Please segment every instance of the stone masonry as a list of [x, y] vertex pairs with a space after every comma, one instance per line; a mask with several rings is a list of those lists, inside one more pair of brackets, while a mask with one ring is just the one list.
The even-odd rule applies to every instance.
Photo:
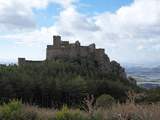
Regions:
[[104, 55], [105, 54], [104, 49], [97, 49], [95, 48], [95, 44], [92, 44], [88, 46], [81, 46], [80, 42], [78, 41], [77, 41], [74, 43], [69, 43], [69, 41], [62, 41], [60, 36], [53, 36], [53, 40], [54, 44], [52, 45], [48, 45], [47, 48], [46, 60], [53, 60], [63, 58], [73, 58], [82, 57], [86, 57], [92, 54], [96, 54], [95, 55], [97, 58], [98, 60], [99, 57]]
[[[103, 49], [96, 49], [96, 48], [95, 44], [91, 44], [88, 46], [81, 46], [80, 42], [78, 41], [77, 41], [74, 43], [69, 43], [69, 41], [62, 41], [60, 36], [53, 36], [53, 45], [47, 45], [46, 54], [46, 60], [54, 60], [66, 58], [72, 59], [73, 58], [82, 57], [86, 57], [92, 54], [93, 55], [94, 55], [98, 62], [101, 58], [101, 57], [105, 55], [105, 50]], [[18, 58], [18, 64], [22, 64], [34, 62], [36, 63], [37, 62], [42, 62], [40, 61], [35, 61], [27, 60], [24, 58]], [[108, 56], [107, 59], [109, 60]]]

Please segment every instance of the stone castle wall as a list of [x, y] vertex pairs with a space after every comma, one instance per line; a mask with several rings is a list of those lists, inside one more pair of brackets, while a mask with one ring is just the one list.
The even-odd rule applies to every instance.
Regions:
[[[91, 44], [88, 46], [81, 46], [80, 42], [78, 41], [77, 41], [74, 43], [69, 43], [69, 41], [62, 41], [60, 36], [53, 36], [53, 45], [48, 45], [46, 51], [46, 60], [54, 60], [64, 58], [68, 58], [70, 59], [80, 57], [87, 57], [91, 55], [91, 54], [94, 55], [95, 59], [99, 60], [97, 61], [101, 60], [102, 56], [106, 55], [105, 54], [105, 53], [104, 49], [96, 49], [96, 48], [95, 44]], [[42, 61], [35, 61], [27, 60], [24, 58], [19, 58], [18, 61], [19, 66], [21, 64], [31, 63], [35, 63], [44, 62]]]
[[67, 41], [61, 41], [61, 37], [59, 36], [54, 36], [53, 38], [54, 44], [52, 45], [48, 45], [47, 47], [46, 60], [52, 60], [60, 58], [71, 58], [82, 57], [86, 57], [90, 55], [90, 54], [94, 54], [96, 56], [100, 56], [105, 54], [104, 49], [97, 49], [95, 48], [95, 44], [92, 44], [88, 46], [81, 46], [79, 41], [75, 41], [77, 42], [71, 44]]
[[45, 61], [39, 61], [27, 60], [24, 58], [18, 58], [18, 63], [19, 65], [28, 64], [32, 63], [37, 64], [44, 62]]

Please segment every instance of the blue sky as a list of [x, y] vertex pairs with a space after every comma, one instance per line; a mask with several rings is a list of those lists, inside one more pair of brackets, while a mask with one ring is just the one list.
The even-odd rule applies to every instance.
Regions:
[[79, 8], [80, 12], [91, 14], [91, 15], [95, 13], [100, 13], [108, 11], [110, 12], [114, 12], [120, 8], [120, 7], [131, 4], [133, 1], [134, 0], [80, 0], [80, 6]]
[[122, 63], [144, 64], [148, 65], [153, 64], [159, 64], [160, 56], [159, 57], [160, 47], [160, 0], [23, 0], [6, 0], [4, 1], [0, 1], [0, 59], [1, 62], [16, 62], [18, 57], [24, 57], [28, 59], [39, 60], [45, 59], [46, 47], [47, 44], [52, 44], [52, 37], [55, 33], [61, 35], [64, 40], [68, 40], [71, 42], [78, 40], [84, 45], [87, 45], [91, 43], [96, 43], [97, 47], [105, 48], [106, 52], [112, 60], [116, 60]]
[[[110, 12], [114, 12], [121, 7], [126, 5], [130, 5], [133, 1], [134, 0], [81, 0], [77, 3], [77, 7], [76, 5], [78, 11], [84, 14], [91, 15], [92, 15], [105, 12], [107, 11]], [[51, 3], [53, 4], [49, 4], [46, 9], [39, 9], [41, 10], [34, 9], [33, 11], [35, 14], [35, 19], [37, 23], [37, 27], [48, 26], [46, 27], [53, 25], [54, 23], [55, 18], [54, 17], [58, 16], [58, 15], [61, 10], [61, 6], [57, 4]]]

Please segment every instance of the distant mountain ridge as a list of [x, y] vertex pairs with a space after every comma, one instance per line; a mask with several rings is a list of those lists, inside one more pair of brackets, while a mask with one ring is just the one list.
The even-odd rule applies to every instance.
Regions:
[[126, 67], [126, 71], [129, 77], [130, 76], [131, 76], [136, 79], [137, 83], [138, 84], [146, 88], [149, 88], [160, 87], [160, 67], [159, 65], [155, 67], [146, 67], [140, 66]]

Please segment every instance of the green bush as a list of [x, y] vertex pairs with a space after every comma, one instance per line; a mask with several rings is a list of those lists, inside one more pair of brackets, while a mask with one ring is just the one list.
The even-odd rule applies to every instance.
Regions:
[[26, 111], [22, 103], [18, 101], [14, 100], [12, 101], [7, 104], [2, 105], [0, 108], [0, 120], [39, 120], [36, 112], [32, 111], [33, 112]]
[[91, 120], [88, 118], [90, 117], [84, 114], [86, 113], [83, 113], [79, 110], [73, 110], [73, 111], [68, 109], [67, 107], [63, 107], [62, 110], [58, 111], [55, 115], [55, 120]]
[[20, 113], [21, 109], [22, 111], [22, 106], [21, 102], [19, 102], [15, 100], [13, 100], [13, 101], [7, 104], [5, 104], [1, 107], [0, 112], [0, 117], [6, 120], [8, 120], [15, 116], [16, 116], [17, 113]]
[[74, 110], [68, 109], [66, 106], [61, 109], [63, 110], [58, 111], [55, 115], [55, 120], [105, 120], [103, 115], [99, 112], [95, 112], [95, 113], [91, 115], [82, 111], [81, 111], [77, 109], [78, 110]]
[[110, 107], [115, 103], [115, 99], [111, 96], [106, 94], [104, 94], [102, 95], [96, 99], [96, 107], [99, 108], [105, 108]]
[[100, 110], [96, 110], [98, 111], [95, 111], [91, 117], [91, 119], [89, 120], [106, 120], [105, 116], [104, 116], [102, 111]]

